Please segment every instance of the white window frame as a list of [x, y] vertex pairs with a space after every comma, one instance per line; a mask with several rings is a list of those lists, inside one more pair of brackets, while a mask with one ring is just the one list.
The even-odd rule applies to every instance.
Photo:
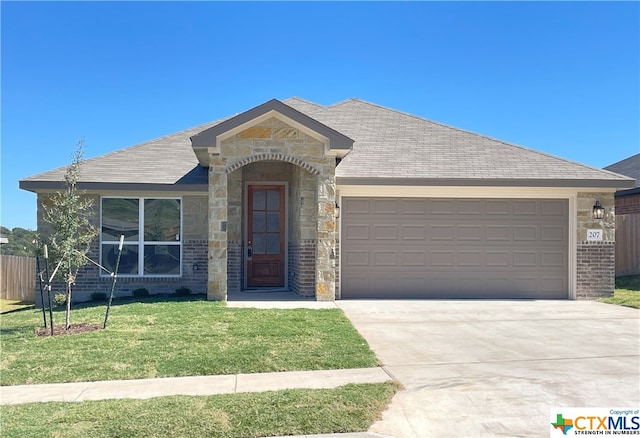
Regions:
[[[183, 215], [183, 201], [182, 197], [178, 197], [146, 196], [142, 197], [130, 196], [102, 196], [100, 199], [100, 233], [99, 254], [100, 264], [103, 265], [102, 260], [102, 248], [103, 244], [112, 245], [118, 245], [119, 241], [102, 240], [103, 204], [103, 199], [133, 199], [138, 200], [138, 231], [139, 239], [136, 241], [125, 241], [123, 245], [138, 246], [138, 274], [118, 274], [118, 277], [127, 278], [178, 278], [183, 276], [183, 261], [184, 257], [183, 250], [183, 238], [184, 234]], [[157, 199], [180, 200], [180, 237], [178, 242], [174, 241], [158, 241], [146, 242], [144, 239], [144, 200]], [[180, 260], [178, 274], [144, 274], [144, 250], [145, 244], [150, 245], [166, 245], [179, 246]], [[102, 269], [100, 277], [109, 277], [110, 275]]]

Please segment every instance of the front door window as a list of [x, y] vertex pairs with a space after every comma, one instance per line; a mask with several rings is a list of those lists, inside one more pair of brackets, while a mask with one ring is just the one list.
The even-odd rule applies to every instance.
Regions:
[[284, 228], [285, 220], [284, 197], [284, 185], [249, 185], [248, 190], [248, 204], [247, 261], [247, 287], [284, 287], [285, 255], [285, 241]]

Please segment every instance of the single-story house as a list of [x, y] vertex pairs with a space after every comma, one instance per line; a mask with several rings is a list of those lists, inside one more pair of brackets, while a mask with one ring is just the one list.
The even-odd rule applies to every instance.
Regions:
[[640, 152], [608, 166], [604, 169], [635, 179], [635, 185], [631, 189], [616, 191], [615, 196], [616, 228], [616, 275], [620, 276], [633, 275], [640, 275]]
[[[95, 223], [101, 232], [92, 249], [92, 256], [108, 269], [113, 269], [120, 235], [126, 236], [118, 278], [119, 294], [144, 286], [152, 292], [166, 292], [182, 286], [206, 294], [210, 300], [224, 300], [235, 292], [288, 290], [320, 300], [363, 298], [480, 298], [580, 299], [611, 295], [614, 287], [614, 192], [633, 187], [632, 178], [569, 161], [354, 98], [325, 107], [299, 98], [271, 100], [237, 115], [189, 129], [85, 161], [79, 186], [95, 201]], [[61, 188], [64, 167], [20, 180], [20, 187], [38, 194], [38, 230], [46, 235], [48, 225], [42, 221], [42, 205], [52, 193]], [[77, 278], [76, 291], [109, 291], [111, 277], [93, 265], [87, 265]]]

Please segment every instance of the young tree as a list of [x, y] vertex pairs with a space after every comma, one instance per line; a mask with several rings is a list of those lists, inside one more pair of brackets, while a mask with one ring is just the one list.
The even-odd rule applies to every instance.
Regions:
[[60, 263], [59, 272], [63, 275], [66, 286], [66, 312], [65, 329], [69, 329], [70, 325], [71, 295], [73, 285], [79, 268], [87, 264], [86, 254], [90, 251], [90, 244], [97, 235], [97, 229], [91, 224], [89, 219], [93, 210], [93, 201], [84, 196], [84, 192], [77, 190], [77, 184], [81, 175], [81, 166], [83, 162], [83, 155], [84, 141], [82, 138], [77, 144], [77, 148], [72, 157], [72, 161], [66, 171], [63, 181], [66, 187], [65, 191], [60, 191], [50, 198], [50, 206], [44, 205], [45, 219], [52, 227], [52, 233], [50, 237], [50, 256], [56, 265]]

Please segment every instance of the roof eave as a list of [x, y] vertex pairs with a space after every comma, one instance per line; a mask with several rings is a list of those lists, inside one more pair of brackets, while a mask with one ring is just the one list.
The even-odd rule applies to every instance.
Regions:
[[[112, 191], [149, 191], [172, 192], [208, 192], [208, 184], [204, 183], [185, 183], [167, 184], [145, 183], [127, 183], [105, 182], [82, 182], [77, 184], [77, 189], [91, 192]], [[28, 191], [35, 193], [42, 191], [56, 191], [64, 189], [66, 186], [62, 181], [35, 181], [23, 180], [19, 182], [19, 188]]]
[[336, 184], [339, 185], [405, 186], [482, 186], [489, 187], [493, 186], [502, 187], [570, 187], [603, 188], [617, 190], [622, 190], [633, 187], [633, 180], [609, 180], [587, 179], [521, 179], [475, 178], [453, 178], [449, 179], [431, 178], [390, 178], [368, 177], [359, 178], [357, 177], [336, 177]]
[[615, 193], [615, 198], [620, 198], [629, 196], [640, 195], [640, 187], [636, 187], [631, 189], [625, 190], [620, 190]]

